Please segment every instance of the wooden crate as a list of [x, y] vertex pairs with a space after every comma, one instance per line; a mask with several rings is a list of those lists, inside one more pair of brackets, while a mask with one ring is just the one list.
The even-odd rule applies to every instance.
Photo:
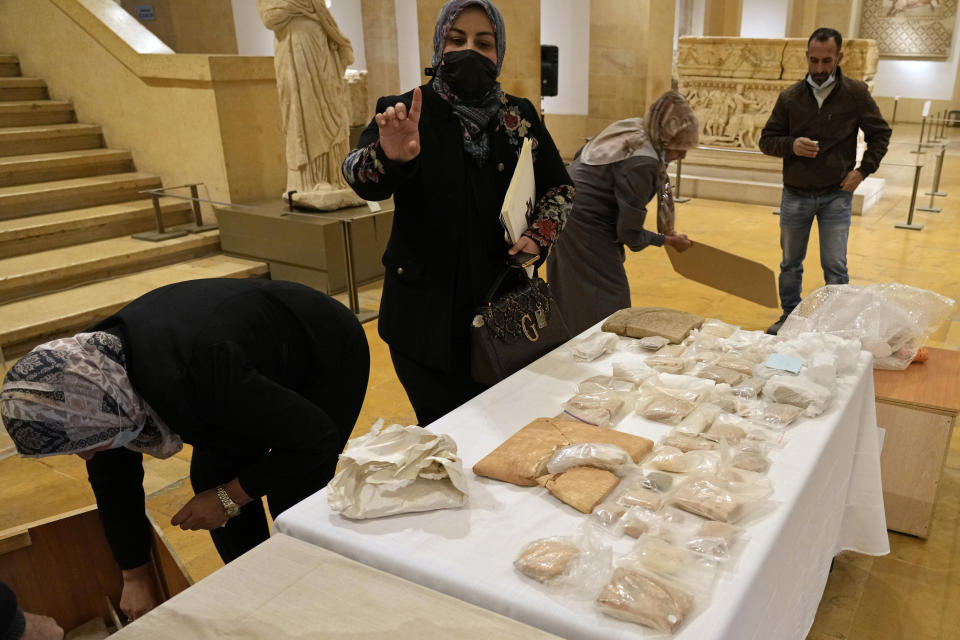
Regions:
[[[52, 617], [65, 629], [72, 629], [98, 616], [110, 625], [119, 606], [122, 584], [121, 572], [112, 555], [95, 505], [0, 532], [0, 579], [16, 593], [19, 605], [23, 610]], [[151, 564], [155, 575], [157, 592], [162, 602], [190, 586], [191, 582], [157, 526], [152, 521], [154, 534]]]

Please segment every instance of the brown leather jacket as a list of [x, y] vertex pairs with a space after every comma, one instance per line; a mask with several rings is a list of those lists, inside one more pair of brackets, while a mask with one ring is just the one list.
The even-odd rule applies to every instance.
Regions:
[[[819, 192], [838, 187], [846, 175], [855, 168], [858, 130], [863, 129], [867, 146], [858, 169], [865, 177], [876, 171], [887, 150], [891, 129], [883, 118], [865, 83], [844, 77], [838, 67], [836, 73], [836, 86], [819, 107], [810, 85], [804, 79], [781, 92], [761, 135], [759, 145], [764, 154], [783, 157], [783, 185], [797, 190]], [[820, 152], [816, 158], [801, 157], [793, 154], [793, 142], [800, 136], [819, 141]]]

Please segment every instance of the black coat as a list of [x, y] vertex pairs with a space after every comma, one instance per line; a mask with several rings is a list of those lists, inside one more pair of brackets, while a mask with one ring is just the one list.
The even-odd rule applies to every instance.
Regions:
[[[265, 280], [209, 279], [177, 283], [149, 292], [90, 329], [118, 332], [124, 344], [127, 372], [134, 388], [169, 427], [197, 451], [255, 460], [249, 467], [235, 470], [243, 490], [254, 499], [267, 494], [278, 485], [295, 485], [321, 469], [329, 478], [353, 427], [366, 387], [369, 359], [365, 335], [355, 316], [337, 300], [299, 284]], [[122, 568], [140, 566], [147, 558], [150, 537], [144, 514], [141, 454], [121, 448], [99, 452], [86, 464], [107, 536]], [[351, 419], [342, 409], [349, 404], [356, 405]]]
[[[374, 119], [361, 136], [357, 149], [374, 149], [384, 170], [366, 180], [359, 169], [351, 172], [349, 155], [343, 172], [356, 192], [366, 200], [381, 200], [393, 196], [395, 204], [393, 227], [383, 259], [385, 278], [379, 318], [379, 333], [391, 348], [424, 365], [445, 371], [462, 370], [469, 355], [468, 327], [476, 307], [506, 263], [507, 249], [498, 217], [525, 136], [536, 139], [534, 158], [538, 201], [533, 212], [533, 222], [548, 221], [543, 235], [533, 223], [530, 235], [541, 245], [541, 257], [545, 257], [553, 238], [559, 232], [573, 196], [572, 182], [551, 138], [530, 101], [507, 95], [499, 113], [489, 120], [490, 156], [481, 164], [464, 152], [461, 126], [449, 104], [425, 84], [419, 125], [421, 152], [417, 158], [403, 165], [389, 161], [378, 147], [379, 131]], [[411, 105], [413, 91], [380, 99], [376, 107], [378, 114], [398, 102]]]
[[[883, 118], [865, 83], [844, 77], [838, 67], [836, 73], [836, 85], [819, 106], [811, 86], [805, 79], [782, 91], [761, 134], [759, 146], [763, 153], [783, 158], [783, 181], [785, 186], [802, 191], [823, 191], [838, 187], [849, 172], [855, 169], [858, 131], [863, 129], [867, 146], [858, 169], [865, 178], [877, 170], [886, 151], [892, 131]], [[817, 158], [800, 157], [793, 153], [793, 144], [797, 137], [806, 137], [818, 141], [820, 149]]]
[[0, 640], [19, 640], [24, 632], [25, 622], [23, 612], [19, 609], [16, 596], [10, 588], [4, 583], [0, 581]]

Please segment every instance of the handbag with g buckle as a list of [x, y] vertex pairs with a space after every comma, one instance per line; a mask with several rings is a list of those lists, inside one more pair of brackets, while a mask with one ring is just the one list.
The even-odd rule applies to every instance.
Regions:
[[[474, 381], [486, 385], [493, 385], [531, 363], [568, 340], [571, 336], [545, 281], [539, 278], [534, 270], [534, 277], [529, 277], [524, 269], [507, 267], [496, 280], [482, 303], [477, 309], [471, 325], [471, 374]], [[511, 273], [518, 274], [519, 284], [507, 293], [495, 297], [505, 278]]]

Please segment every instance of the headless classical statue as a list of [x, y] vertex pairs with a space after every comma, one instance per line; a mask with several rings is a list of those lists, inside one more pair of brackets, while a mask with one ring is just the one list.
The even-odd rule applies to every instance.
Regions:
[[296, 191], [292, 198], [295, 204], [322, 210], [332, 210], [359, 205], [364, 202], [349, 187], [340, 172], [341, 163], [349, 150], [349, 110], [344, 72], [354, 59], [350, 41], [342, 34], [323, 0], [257, 0], [258, 11], [265, 26], [276, 33], [275, 64], [288, 171], [287, 191]]

